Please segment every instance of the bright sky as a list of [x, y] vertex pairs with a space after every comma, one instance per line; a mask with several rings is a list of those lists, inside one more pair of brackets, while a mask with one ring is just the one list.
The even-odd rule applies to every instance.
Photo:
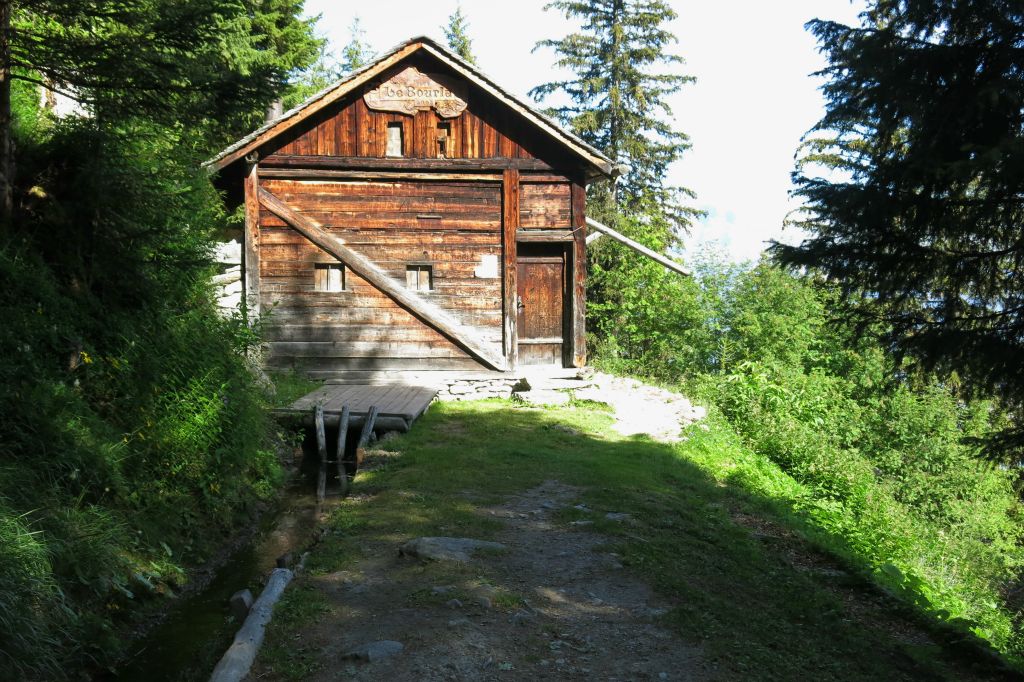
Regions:
[[[687, 60], [681, 71], [698, 79], [671, 100], [677, 128], [690, 136], [693, 147], [670, 172], [669, 183], [688, 187], [697, 193], [696, 205], [710, 214], [693, 228], [686, 250], [691, 253], [710, 241], [719, 245], [733, 261], [756, 259], [770, 238], [798, 242], [799, 234], [781, 229], [784, 217], [793, 206], [788, 197], [794, 153], [802, 135], [820, 119], [823, 109], [818, 80], [809, 75], [825, 65], [812, 36], [802, 26], [813, 17], [854, 23], [866, 0], [691, 0], [669, 0], [680, 17], [668, 27], [679, 39], [674, 52]], [[503, 87], [524, 97], [530, 88], [555, 76], [549, 49], [530, 53], [539, 39], [560, 38], [579, 27], [553, 11], [542, 11], [546, 0], [520, 0], [503, 6], [491, 0], [461, 0], [479, 67]], [[348, 42], [353, 15], [358, 13], [368, 43], [381, 52], [413, 36], [425, 34], [443, 42], [442, 26], [456, 6], [456, 0], [380, 0], [370, 3], [306, 0], [307, 14], [321, 14], [320, 30], [329, 38], [337, 53]]]

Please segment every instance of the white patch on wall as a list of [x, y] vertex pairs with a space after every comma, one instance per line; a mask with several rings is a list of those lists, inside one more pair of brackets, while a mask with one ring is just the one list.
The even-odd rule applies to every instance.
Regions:
[[241, 244], [236, 239], [228, 242], [217, 244], [214, 254], [214, 260], [220, 267], [220, 273], [213, 276], [217, 300], [217, 306], [225, 316], [229, 316], [240, 308], [242, 293]]
[[[82, 103], [65, 94], [43, 86], [39, 88], [41, 102], [41, 106], [57, 118], [63, 119], [72, 116], [89, 117], [89, 112]], [[68, 86], [63, 86], [63, 90], [72, 95], [76, 94], [75, 88]]]
[[480, 264], [475, 268], [474, 273], [475, 277], [480, 278], [496, 278], [499, 276], [498, 265], [498, 259], [497, 255], [483, 255], [480, 260]]

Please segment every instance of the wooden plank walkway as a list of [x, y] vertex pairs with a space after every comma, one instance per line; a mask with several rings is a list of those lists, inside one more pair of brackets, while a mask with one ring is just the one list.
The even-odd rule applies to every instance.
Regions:
[[422, 386], [394, 384], [374, 385], [340, 385], [330, 384], [319, 388], [297, 400], [288, 407], [275, 409], [274, 416], [286, 418], [300, 418], [311, 425], [313, 407], [319, 403], [323, 406], [326, 426], [337, 426], [343, 406], [348, 405], [351, 416], [350, 425], [357, 426], [362, 424], [371, 406], [376, 406], [379, 412], [376, 422], [377, 427], [386, 430], [408, 431], [413, 421], [423, 414], [437, 393], [437, 389]]

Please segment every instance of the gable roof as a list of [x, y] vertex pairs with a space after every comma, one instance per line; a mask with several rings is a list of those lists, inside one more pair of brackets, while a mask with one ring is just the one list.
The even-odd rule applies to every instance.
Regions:
[[203, 165], [216, 172], [243, 158], [257, 148], [300, 123], [374, 78], [390, 67], [421, 50], [433, 55], [470, 81], [517, 112], [575, 156], [589, 165], [600, 175], [610, 177], [620, 174], [614, 161], [595, 148], [569, 132], [522, 100], [499, 86], [476, 67], [444, 46], [425, 36], [412, 38], [396, 46], [365, 66], [347, 74], [344, 78], [312, 96], [307, 100], [227, 147]]

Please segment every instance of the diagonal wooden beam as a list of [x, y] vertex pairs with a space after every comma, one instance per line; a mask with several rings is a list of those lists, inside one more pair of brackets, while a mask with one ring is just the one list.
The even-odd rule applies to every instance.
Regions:
[[586, 225], [597, 231], [586, 237], [586, 243], [590, 244], [602, 235], [607, 235], [643, 255], [657, 262], [666, 268], [686, 276], [691, 274], [685, 267], [673, 260], [648, 248], [605, 225], [588, 217], [585, 221]]
[[492, 368], [501, 371], [506, 371], [506, 360], [490, 349], [487, 344], [473, 331], [456, 320], [445, 311], [395, 281], [373, 261], [352, 249], [336, 236], [331, 234], [315, 221], [297, 212], [274, 194], [260, 187], [258, 194], [260, 203], [313, 243], [336, 258], [357, 274], [427, 325], [435, 329], [478, 360]]

